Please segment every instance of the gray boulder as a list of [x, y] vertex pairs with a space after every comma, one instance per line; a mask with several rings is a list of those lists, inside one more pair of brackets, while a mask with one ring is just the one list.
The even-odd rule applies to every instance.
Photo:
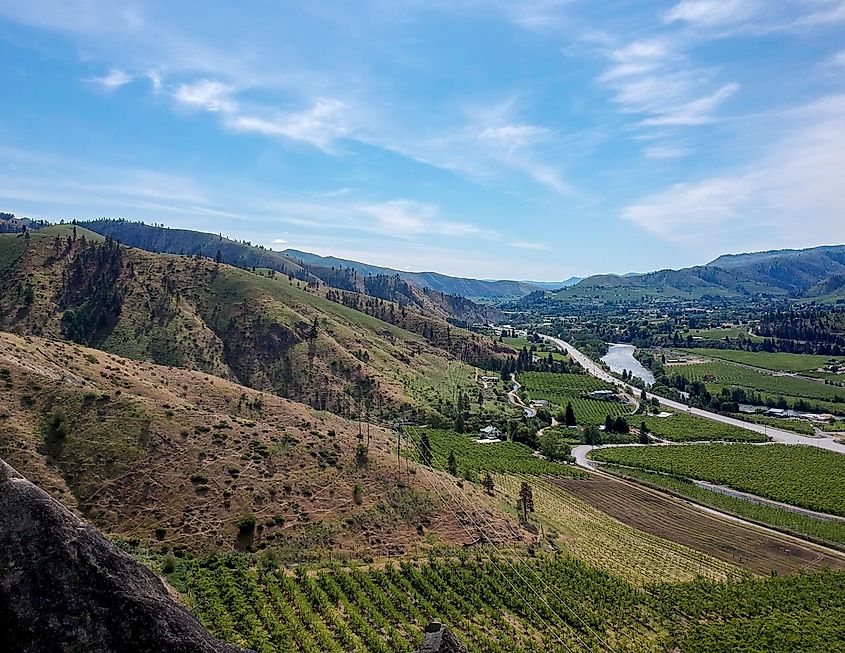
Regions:
[[172, 598], [162, 580], [109, 541], [63, 506], [0, 459], [0, 629], [3, 651], [29, 653], [119, 652], [124, 653], [237, 653], [244, 650], [221, 642], [212, 637], [190, 613]]

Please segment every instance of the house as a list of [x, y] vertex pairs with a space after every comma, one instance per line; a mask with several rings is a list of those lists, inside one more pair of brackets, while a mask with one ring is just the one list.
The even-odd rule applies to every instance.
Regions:
[[485, 439], [504, 439], [504, 435], [499, 429], [492, 425], [488, 425], [480, 430], [480, 435]]
[[500, 377], [496, 376], [482, 376], [481, 375], [480, 380], [485, 383], [497, 383], [500, 381]]
[[619, 400], [615, 392], [611, 390], [595, 390], [597, 391], [590, 392], [588, 396], [593, 399], [608, 401], [614, 401]]
[[543, 399], [536, 399], [530, 401], [530, 406], [535, 409], [540, 408], [544, 408], [548, 406], [549, 402]]

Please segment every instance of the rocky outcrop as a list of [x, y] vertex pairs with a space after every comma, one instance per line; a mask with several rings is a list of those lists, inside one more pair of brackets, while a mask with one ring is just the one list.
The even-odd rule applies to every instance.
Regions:
[[423, 644], [415, 653], [467, 653], [466, 649], [446, 627], [439, 623], [434, 622], [425, 628], [425, 638]]
[[53, 652], [188, 653], [237, 653], [243, 650], [215, 640], [190, 613], [173, 600], [163, 582], [151, 571], [137, 562], [0, 459], [0, 631], [3, 651], [29, 653]]

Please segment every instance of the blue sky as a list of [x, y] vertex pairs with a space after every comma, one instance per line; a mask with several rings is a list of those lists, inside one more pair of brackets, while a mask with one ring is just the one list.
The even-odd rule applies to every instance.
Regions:
[[724, 252], [845, 242], [845, 0], [684, 0], [673, 2], [554, 0], [384, 0], [372, 2], [115, 2], [95, 0], [1, 0], [0, 16], [0, 210], [49, 219], [123, 217], [217, 232], [280, 249], [291, 247], [405, 269], [427, 269], [476, 277], [556, 280], [590, 273], [640, 271], [702, 263]]

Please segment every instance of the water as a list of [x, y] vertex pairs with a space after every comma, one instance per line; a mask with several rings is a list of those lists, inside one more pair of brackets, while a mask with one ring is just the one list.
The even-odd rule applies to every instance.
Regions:
[[655, 379], [652, 373], [648, 370], [633, 356], [636, 349], [633, 345], [623, 344], [611, 344], [607, 354], [600, 359], [606, 363], [613, 372], [621, 374], [623, 370], [627, 370], [635, 376], [643, 381], [648, 385], [652, 385]]

